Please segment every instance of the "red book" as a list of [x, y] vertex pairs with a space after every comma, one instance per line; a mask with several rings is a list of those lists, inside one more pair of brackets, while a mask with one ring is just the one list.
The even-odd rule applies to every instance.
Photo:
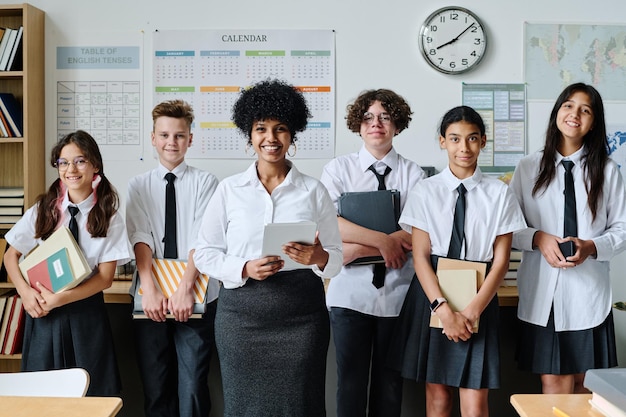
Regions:
[[9, 355], [21, 352], [25, 318], [25, 312], [23, 308], [22, 301], [19, 296], [15, 296], [16, 298], [13, 308], [12, 316], [9, 328], [7, 331], [7, 341], [2, 354]]
[[48, 259], [45, 259], [40, 262], [28, 270], [28, 280], [31, 287], [38, 290], [37, 282], [39, 282], [46, 288], [50, 291], [53, 291], [49, 272], [48, 265]]

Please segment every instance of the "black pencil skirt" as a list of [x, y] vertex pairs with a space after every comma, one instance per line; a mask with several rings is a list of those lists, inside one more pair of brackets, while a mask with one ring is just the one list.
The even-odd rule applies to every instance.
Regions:
[[323, 281], [310, 270], [301, 269], [276, 274], [263, 281], [249, 279], [243, 287], [235, 289], [221, 288], [215, 320], [215, 336], [222, 376], [225, 408], [224, 417], [310, 417], [325, 416], [325, 382], [326, 360], [330, 334], [328, 313], [325, 304]]

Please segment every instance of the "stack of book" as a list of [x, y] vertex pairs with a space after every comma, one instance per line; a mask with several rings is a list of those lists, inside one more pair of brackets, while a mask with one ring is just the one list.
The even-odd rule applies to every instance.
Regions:
[[23, 213], [24, 199], [24, 192], [23, 188], [0, 188], [0, 224], [15, 224], [21, 217]]
[[23, 117], [21, 104], [17, 100], [13, 94], [9, 93], [0, 93], [0, 137], [23, 137]]
[[25, 312], [23, 308], [22, 301], [18, 294], [12, 290], [7, 293], [0, 296], [0, 321], [1, 325], [0, 330], [0, 354], [9, 355], [21, 353], [25, 316]]
[[23, 26], [21, 26], [17, 29], [5, 28], [0, 28], [0, 71], [18, 70], [21, 65], [21, 50], [23, 31]]
[[512, 249], [510, 256], [509, 268], [505, 275], [504, 280], [502, 285], [506, 286], [517, 287], [517, 272], [519, 268], [521, 262], [522, 256], [522, 252], [518, 250]]
[[80, 248], [67, 227], [62, 226], [32, 251], [18, 264], [22, 274], [33, 288], [39, 290], [38, 284], [55, 293], [61, 292], [75, 287], [92, 274], [92, 270]]
[[592, 392], [592, 397], [589, 401], [593, 409], [608, 417], [626, 417], [626, 368], [610, 368], [608, 369], [590, 369], [585, 374], [583, 385]]

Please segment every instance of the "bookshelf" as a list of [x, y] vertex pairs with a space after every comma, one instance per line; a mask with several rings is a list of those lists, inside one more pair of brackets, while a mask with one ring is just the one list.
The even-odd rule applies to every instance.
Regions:
[[[18, 28], [23, 25], [22, 48], [22, 56], [16, 56], [15, 60], [22, 60], [21, 71], [0, 71], [0, 92], [13, 94], [22, 108], [23, 118], [23, 137], [0, 138], [0, 188], [24, 188], [24, 210], [33, 205], [37, 196], [45, 190], [45, 145], [44, 70], [45, 64], [44, 35], [45, 13], [36, 7], [25, 3], [0, 5], [0, 27]], [[19, 371], [21, 354], [16, 355], [0, 355], [0, 372]], [[0, 233], [11, 228], [13, 224], [0, 222]], [[0, 288], [12, 288], [13, 284], [2, 282]]]
[[[0, 27], [8, 27], [16, 29], [23, 25], [22, 50], [22, 57], [16, 56], [16, 60], [22, 59], [22, 71], [0, 71], [0, 92], [13, 94], [22, 107], [24, 132], [22, 138], [0, 138], [0, 187], [18, 187], [24, 189], [24, 210], [34, 204], [36, 197], [45, 190], [45, 124], [44, 93], [44, 33], [45, 13], [39, 9], [25, 3], [24, 4], [0, 5]], [[0, 223], [0, 229], [9, 229], [13, 224]]]

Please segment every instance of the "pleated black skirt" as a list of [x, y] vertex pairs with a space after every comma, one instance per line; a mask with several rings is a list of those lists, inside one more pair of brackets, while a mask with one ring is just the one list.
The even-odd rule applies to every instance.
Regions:
[[[493, 298], [480, 316], [479, 331], [467, 341], [454, 342], [449, 340], [440, 329], [430, 327], [430, 304], [416, 276], [414, 276], [409, 288], [390, 347], [389, 366], [400, 372], [404, 378], [422, 382], [444, 384], [449, 386], [476, 389], [486, 388], [490, 389], [499, 388], [500, 382], [499, 324], [499, 308], [497, 296]], [[436, 271], [437, 258], [433, 256], [432, 263]]]
[[90, 376], [90, 384], [87, 392], [87, 396], [119, 396], [121, 389], [120, 377], [116, 359], [111, 328], [102, 292], [87, 298], [52, 310], [47, 316], [34, 319], [27, 314], [25, 324], [21, 367], [23, 371], [38, 371], [79, 367], [87, 370]]
[[517, 347], [516, 357], [519, 369], [541, 374], [565, 375], [583, 373], [589, 369], [608, 368], [617, 366], [617, 358], [613, 315], [611, 311], [603, 323], [595, 328], [577, 331], [566, 331], [556, 332], [555, 328], [552, 310], [546, 327], [534, 325], [520, 320], [520, 329]]
[[221, 288], [215, 322], [215, 336], [221, 369], [224, 395], [225, 417], [312, 417], [325, 416], [325, 381], [326, 359], [330, 334], [328, 313], [325, 304], [323, 283], [321, 279], [310, 270], [302, 269], [275, 274], [263, 281], [249, 279], [243, 287], [235, 289]]

